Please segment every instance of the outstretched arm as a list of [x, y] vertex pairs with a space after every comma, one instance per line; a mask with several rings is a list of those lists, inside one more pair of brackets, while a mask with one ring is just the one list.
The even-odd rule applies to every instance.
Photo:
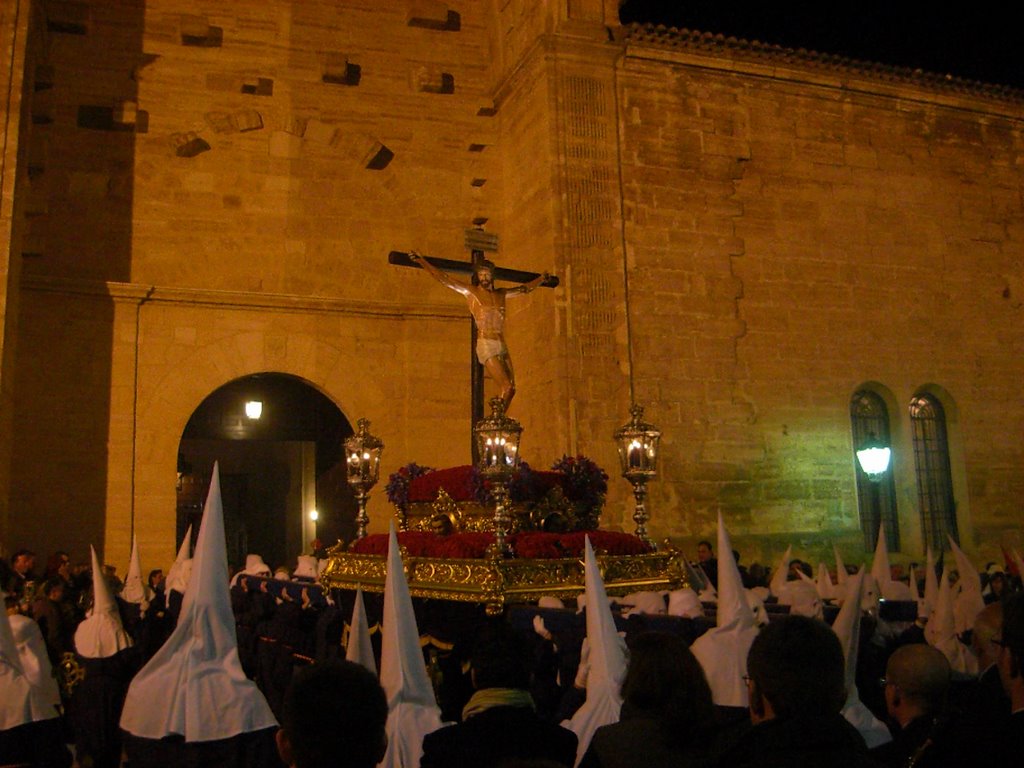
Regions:
[[504, 289], [506, 295], [525, 294], [530, 292], [541, 286], [544, 281], [548, 279], [549, 275], [549, 272], [545, 272], [529, 282], [522, 285]]
[[418, 264], [430, 275], [436, 280], [446, 287], [463, 295], [467, 295], [471, 292], [468, 285], [452, 277], [448, 274], [435, 266], [426, 258], [414, 251], [410, 251], [408, 255], [411, 261]]

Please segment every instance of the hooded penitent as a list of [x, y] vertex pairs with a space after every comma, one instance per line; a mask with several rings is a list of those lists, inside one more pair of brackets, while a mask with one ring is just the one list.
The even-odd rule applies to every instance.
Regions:
[[848, 580], [848, 573], [837, 546], [833, 545], [834, 554], [836, 565], [836, 574], [837, 584], [836, 595], [837, 599], [843, 599]]
[[884, 524], [880, 523], [879, 526], [875, 552], [870, 573], [874, 579], [880, 593], [886, 597], [886, 592], [891, 581], [891, 567], [889, 562], [887, 545], [884, 528]]
[[54, 676], [43, 636], [38, 624], [35, 620], [20, 614], [8, 616], [21, 663], [21, 669], [30, 682], [34, 699], [33, 710], [40, 713], [56, 712], [61, 703], [59, 690]]
[[792, 559], [792, 548], [790, 544], [787, 548], [772, 575], [769, 587], [772, 594], [777, 597], [780, 597], [787, 587], [788, 581], [789, 565]]
[[297, 559], [297, 565], [292, 575], [296, 579], [301, 579], [316, 580], [318, 576], [318, 566], [316, 557], [306, 555], [300, 555]]
[[422, 754], [422, 737], [442, 726], [440, 712], [426, 667], [419, 640], [419, 634], [393, 522], [391, 524], [382, 623], [382, 648], [380, 681], [387, 699], [389, 711], [386, 728], [388, 743], [384, 759], [380, 764], [385, 768], [418, 768]]
[[355, 597], [346, 650], [346, 659], [361, 665], [376, 675], [378, 671], [372, 647], [362, 590], [358, 588]]
[[230, 582], [231, 586], [235, 586], [243, 575], [258, 577], [270, 578], [272, 574], [270, 567], [266, 564], [261, 555], [253, 553], [246, 554], [245, 566], [233, 576]]
[[958, 638], [956, 634], [952, 592], [947, 572], [944, 567], [939, 583], [936, 607], [925, 628], [925, 640], [945, 655], [953, 671], [968, 674], [975, 674], [977, 670], [977, 661], [973, 654]]
[[34, 685], [30, 670], [26, 670], [6, 612], [0, 609], [0, 733], [29, 723], [56, 718], [58, 712], [47, 689]]
[[848, 581], [848, 596], [831, 627], [843, 646], [845, 661], [845, 682], [847, 693], [847, 698], [842, 711], [843, 716], [860, 732], [868, 747], [872, 748], [891, 741], [892, 737], [887, 727], [873, 715], [869, 709], [861, 702], [855, 680], [859, 645], [861, 612], [859, 607], [864, 574], [861, 572]]
[[143, 617], [153, 596], [152, 589], [142, 580], [142, 575], [138, 545], [134, 535], [128, 570], [121, 596], [125, 602], [139, 605], [139, 615]]
[[836, 590], [833, 584], [827, 567], [824, 562], [819, 562], [815, 584], [819, 597], [823, 600], [832, 600], [836, 598]]
[[92, 608], [85, 619], [79, 625], [74, 635], [75, 648], [78, 654], [87, 658], [107, 658], [131, 646], [132, 642], [123, 627], [117, 605], [102, 571], [95, 549], [90, 547], [92, 562], [94, 600]]
[[192, 567], [192, 561], [189, 555], [192, 531], [193, 526], [189, 525], [178, 551], [175, 561], [168, 572], [165, 582], [167, 592], [174, 590], [184, 594], [188, 585]]
[[234, 619], [230, 604], [225, 536], [218, 467], [215, 463], [197, 542], [192, 577], [185, 593], [178, 622], [172, 635], [133, 680], [128, 692], [121, 721], [122, 729], [135, 736], [153, 739], [179, 733], [189, 743], [224, 739], [272, 727], [277, 723], [263, 695], [245, 675], [239, 662]]
[[[753, 614], [747, 602], [740, 575], [732, 554], [732, 548], [728, 533], [719, 514], [718, 549], [720, 555], [718, 563], [718, 590], [717, 625], [706, 632], [693, 643], [691, 649], [703, 668], [712, 692], [714, 704], [722, 706], [745, 707], [749, 704], [745, 680], [747, 655], [751, 644], [759, 631]], [[788, 553], [783, 568], [788, 567]]]
[[697, 618], [703, 616], [703, 607], [697, 594], [692, 588], [684, 587], [670, 592], [668, 596], [668, 614], [688, 618]]
[[952, 538], [948, 536], [959, 574], [959, 579], [956, 586], [957, 590], [954, 599], [954, 623], [957, 634], [961, 634], [972, 628], [978, 615], [985, 607], [980, 575], [973, 564]]
[[585, 577], [586, 625], [590, 667], [586, 684], [586, 700], [572, 718], [561, 724], [574, 732], [578, 737], [577, 766], [585, 753], [596, 730], [601, 726], [618, 722], [622, 704], [620, 688], [626, 672], [626, 660], [624, 644], [617, 632], [604, 585], [589, 538], [585, 538]]

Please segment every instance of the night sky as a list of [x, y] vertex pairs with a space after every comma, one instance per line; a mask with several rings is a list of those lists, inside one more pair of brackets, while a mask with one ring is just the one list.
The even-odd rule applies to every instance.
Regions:
[[791, 0], [763, 0], [743, 3], [732, 0], [626, 0], [621, 7], [621, 22], [649, 22], [817, 51], [868, 61], [908, 67], [990, 83], [1024, 88], [1024, 46], [1020, 23], [1011, 18], [1021, 5], [1010, 0], [923, 4], [915, 0], [890, 0], [884, 4], [871, 0], [852, 3], [830, 0], [795, 2]]

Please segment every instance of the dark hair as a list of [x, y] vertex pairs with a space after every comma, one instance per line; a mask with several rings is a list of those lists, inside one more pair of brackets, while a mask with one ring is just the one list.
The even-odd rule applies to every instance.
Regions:
[[526, 658], [527, 651], [524, 641], [504, 622], [494, 622], [481, 627], [479, 638], [472, 650], [470, 660], [475, 688], [479, 690], [487, 688], [512, 688], [527, 689], [531, 683]]
[[771, 705], [776, 717], [786, 717], [798, 715], [818, 715], [828, 712], [838, 713], [845, 702], [844, 657], [840, 642], [830, 627], [820, 620], [797, 615], [791, 615], [775, 619], [757, 635], [752, 644], [747, 659], [748, 672], [755, 688]]
[[388, 710], [385, 695], [375, 675], [360, 665], [339, 659], [330, 659], [301, 669], [294, 675], [282, 705], [281, 724], [290, 744], [295, 765], [299, 768], [318, 768], [340, 764], [361, 768], [372, 768], [382, 756]]
[[714, 715], [712, 695], [703, 670], [683, 639], [678, 635], [660, 630], [639, 633], [630, 642], [629, 666], [620, 690], [625, 707], [655, 715], [663, 729], [674, 741], [685, 742], [701, 730], [711, 727]]
[[45, 596], [49, 596], [51, 591], [57, 588], [63, 589], [67, 586], [65, 580], [59, 576], [54, 576], [48, 579], [44, 582], [42, 593]]
[[713, 551], [713, 547], [710, 541], [706, 540], [702, 540], [698, 542], [697, 547], [706, 546], [709, 550]]
[[22, 548], [15, 551], [12, 555], [10, 561], [13, 566], [21, 556], [35, 557], [35, 553], [31, 550]]
[[158, 575], [163, 575], [163, 569], [152, 569], [148, 575], [148, 579], [147, 583], [151, 588], [153, 585], [154, 578]]

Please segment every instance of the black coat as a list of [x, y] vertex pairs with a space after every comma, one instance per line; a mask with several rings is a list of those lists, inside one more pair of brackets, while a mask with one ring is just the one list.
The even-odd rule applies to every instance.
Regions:
[[244, 733], [234, 737], [219, 740], [187, 743], [179, 736], [169, 737], [157, 740], [138, 737], [122, 732], [127, 756], [131, 768], [262, 768], [284, 768], [277, 751], [275, 736], [278, 729], [273, 727], [257, 731]]
[[704, 734], [691, 743], [681, 742], [670, 735], [656, 718], [639, 715], [630, 716], [624, 711], [623, 718], [617, 723], [600, 727], [595, 733], [579, 768], [678, 768], [703, 768], [716, 765], [714, 733]]
[[734, 746], [722, 755], [719, 764], [724, 768], [875, 768], [879, 765], [869, 757], [863, 738], [839, 713], [810, 717], [794, 717], [773, 719], [754, 726], [741, 737]]
[[531, 708], [498, 705], [466, 719], [463, 723], [443, 728], [425, 736], [420, 768], [496, 768], [502, 761], [510, 758], [550, 760], [572, 768], [576, 758], [577, 737], [572, 731], [543, 721]]

